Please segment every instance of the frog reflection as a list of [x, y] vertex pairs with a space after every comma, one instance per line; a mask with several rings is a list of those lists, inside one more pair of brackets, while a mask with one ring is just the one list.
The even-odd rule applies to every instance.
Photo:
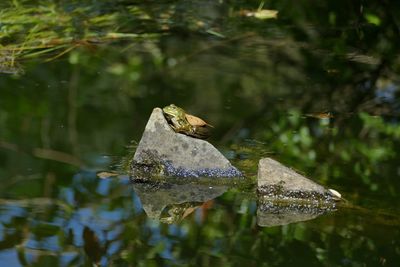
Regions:
[[184, 202], [186, 203], [178, 204], [173, 204], [169, 205], [165, 208], [163, 214], [166, 210], [167, 215], [161, 215], [160, 220], [161, 222], [169, 224], [176, 223], [180, 222], [186, 217], [202, 205], [204, 203], [198, 202]]
[[207, 217], [208, 211], [213, 205], [213, 199], [223, 194], [228, 190], [228, 186], [224, 185], [211, 185], [207, 179], [207, 182], [200, 178], [190, 183], [146, 183], [133, 183], [133, 187], [135, 192], [140, 199], [143, 209], [149, 218], [155, 220], [160, 220], [165, 223], [172, 223], [181, 221], [200, 207], [201, 211], [199, 220], [203, 220]]

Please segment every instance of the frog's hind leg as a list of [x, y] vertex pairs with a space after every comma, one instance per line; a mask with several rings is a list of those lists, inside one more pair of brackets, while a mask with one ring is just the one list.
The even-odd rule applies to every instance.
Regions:
[[207, 139], [211, 134], [210, 129], [206, 127], [196, 127], [196, 125], [190, 133], [190, 135], [196, 138], [203, 139]]

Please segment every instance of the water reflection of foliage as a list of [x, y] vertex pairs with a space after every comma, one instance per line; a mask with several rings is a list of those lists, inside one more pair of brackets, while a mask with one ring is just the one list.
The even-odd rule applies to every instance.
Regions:
[[[88, 264], [90, 259], [109, 265], [116, 264], [145, 264], [149, 261], [159, 264], [180, 264], [201, 265], [206, 263], [220, 265], [234, 265], [238, 264], [257, 265], [261, 262], [271, 262], [275, 265], [299, 264], [316, 265], [329, 262], [336, 266], [340, 266], [343, 260], [351, 260], [355, 264], [380, 261], [374, 255], [384, 251], [380, 256], [391, 264], [396, 258], [396, 244], [391, 243], [400, 233], [390, 228], [398, 228], [399, 220], [391, 222], [392, 226], [377, 229], [373, 224], [386, 225], [381, 221], [383, 216], [375, 216], [374, 213], [365, 209], [361, 217], [369, 218], [368, 223], [360, 221], [359, 213], [349, 210], [341, 211], [338, 216], [325, 216], [314, 222], [265, 229], [257, 227], [254, 212], [254, 201], [235, 201], [237, 195], [229, 193], [214, 203], [215, 208], [208, 210], [207, 219], [203, 221], [196, 220], [196, 216], [189, 216], [179, 224], [159, 225], [155, 222], [147, 219], [132, 199], [125, 183], [117, 180], [97, 180], [83, 174], [75, 180], [74, 195], [80, 207], [91, 206], [92, 212], [88, 213], [81, 209], [66, 209], [61, 205], [56, 205], [42, 201], [26, 204], [25, 208], [19, 203], [19, 209], [25, 209], [20, 215], [13, 214], [12, 208], [3, 210], [3, 222], [6, 215], [10, 218], [6, 228], [16, 229], [19, 235], [7, 235], [4, 241], [11, 246], [18, 246], [19, 260], [27, 265], [40, 264], [46, 266], [50, 260], [52, 265], [67, 261], [72, 265]], [[62, 193], [58, 198], [68, 206], [72, 204], [66, 198], [68, 194]], [[283, 256], [282, 251], [295, 254], [297, 258]], [[375, 244], [375, 235], [387, 237]], [[94, 192], [98, 191], [84, 198], [78, 196], [83, 193]], [[387, 231], [390, 231], [396, 235], [387, 236]], [[93, 200], [100, 204], [93, 208]], [[87, 259], [83, 251], [89, 254]], [[9, 203], [10, 207], [17, 203]], [[366, 249], [371, 253], [364, 253]]]
[[398, 194], [399, 184], [391, 178], [391, 173], [395, 173], [397, 168], [392, 162], [399, 160], [396, 148], [399, 144], [399, 125], [386, 122], [381, 118], [362, 113], [358, 115], [338, 114], [335, 118], [325, 119], [308, 118], [296, 112], [291, 112], [290, 117], [283, 116], [271, 123], [268, 131], [259, 131], [257, 135], [259, 139], [271, 144], [268, 148], [289, 164], [306, 172], [313, 177], [317, 177], [326, 182], [340, 184], [344, 187], [356, 186], [361, 189], [364, 185], [370, 190], [380, 192], [380, 194]]
[[[115, 41], [128, 40], [152, 39], [162, 33], [162, 24], [155, 23], [157, 18], [151, 17], [145, 9], [138, 5], [125, 6], [109, 2], [109, 5], [113, 4], [114, 8], [106, 8], [106, 1], [101, 5], [91, 5], [87, 3], [59, 3], [52, 1], [43, 1], [38, 5], [32, 5], [31, 1], [16, 1], [8, 4], [2, 3], [2, 11], [0, 15], [1, 26], [0, 31], [0, 52], [12, 55], [8, 57], [4, 57], [0, 60], [2, 72], [17, 72], [17, 64], [22, 60], [45, 56], [48, 61], [56, 59], [79, 47], [85, 47], [93, 51], [96, 46]], [[147, 24], [152, 25], [152, 30], [143, 32], [143, 27]], [[123, 24], [136, 25], [135, 29], [129, 28], [129, 32]]]

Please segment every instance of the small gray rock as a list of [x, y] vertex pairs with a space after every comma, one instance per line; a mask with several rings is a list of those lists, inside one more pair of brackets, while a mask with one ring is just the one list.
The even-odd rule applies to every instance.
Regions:
[[237, 169], [212, 145], [207, 141], [198, 139], [174, 132], [167, 122], [160, 108], [155, 108], [152, 113], [146, 126], [144, 133], [136, 150], [132, 164], [133, 178], [141, 172], [153, 173], [170, 176], [183, 177], [235, 177], [242, 176], [241, 172]]
[[291, 169], [270, 158], [264, 158], [259, 161], [258, 176], [258, 191], [263, 197], [278, 198], [284, 198], [293, 200], [297, 199], [316, 202], [323, 201], [334, 201], [337, 197], [328, 190], [307, 178], [297, 173]]

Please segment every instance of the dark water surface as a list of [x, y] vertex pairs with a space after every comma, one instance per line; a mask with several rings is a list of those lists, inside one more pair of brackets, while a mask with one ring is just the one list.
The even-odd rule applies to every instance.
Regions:
[[[334, 1], [330, 3], [310, 1], [148, 1], [144, 4], [135, 1], [37, 1], [1, 1], [0, 8], [0, 266], [90, 266], [94, 263], [107, 266], [400, 266], [400, 123], [400, 53], [400, 4], [394, 1]], [[161, 107], [174, 103], [203, 118], [216, 127], [210, 141], [247, 175], [247, 182], [229, 182], [218, 185], [197, 182], [160, 188], [130, 183], [126, 166], [143, 131], [149, 115], [154, 107]], [[258, 160], [268, 155], [323, 185], [338, 190], [348, 202], [336, 211], [303, 222], [268, 227], [258, 206], [254, 186]], [[99, 171], [116, 171], [121, 175], [102, 178], [96, 176]], [[277, 16], [260, 8], [280, 11]]]

